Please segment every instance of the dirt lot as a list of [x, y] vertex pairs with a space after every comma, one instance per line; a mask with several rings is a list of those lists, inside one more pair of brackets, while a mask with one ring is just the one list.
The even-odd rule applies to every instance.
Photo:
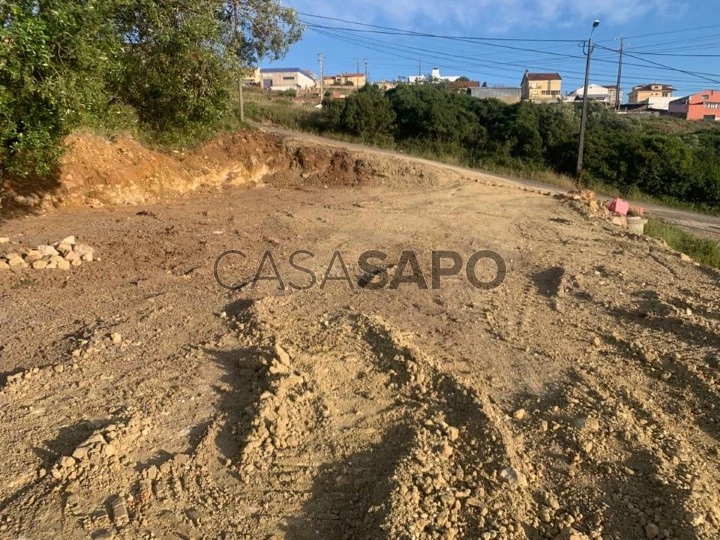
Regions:
[[[112, 144], [85, 136], [76, 139], [51, 196], [14, 188], [18, 198], [31, 197], [49, 211], [2, 224], [0, 254], [38, 247], [71, 236], [95, 249], [94, 258], [68, 270], [0, 269], [0, 475], [0, 538], [520, 538], [720, 538], [720, 274], [684, 259], [654, 240], [633, 236], [585, 213], [581, 204], [527, 188], [505, 186], [488, 177], [394, 158], [287, 140], [278, 135], [245, 134], [225, 137], [190, 155], [154, 154], [125, 139]], [[507, 261], [506, 281], [490, 291], [474, 287], [463, 274], [443, 278], [439, 290], [407, 283], [374, 291], [357, 285], [368, 278], [358, 267], [358, 256], [369, 249], [387, 252], [391, 278], [403, 251], [413, 250], [429, 284], [432, 250], [456, 250], [466, 262], [475, 251], [494, 250]], [[241, 250], [248, 257], [217, 269], [223, 281], [239, 281], [254, 273], [265, 251], [270, 251], [286, 288], [271, 280], [234, 292], [220, 287], [214, 276], [215, 259], [226, 250]], [[289, 284], [308, 284], [309, 274], [290, 267], [289, 256], [300, 249], [314, 253], [296, 260], [317, 274], [318, 283], [303, 291]], [[351, 279], [321, 282], [336, 251], [342, 256]], [[494, 268], [481, 262], [480, 274], [491, 275]], [[339, 262], [328, 276], [343, 278]]]

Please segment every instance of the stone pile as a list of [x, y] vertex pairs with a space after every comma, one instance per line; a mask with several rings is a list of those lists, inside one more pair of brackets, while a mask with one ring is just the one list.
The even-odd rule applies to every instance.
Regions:
[[52, 244], [38, 246], [34, 249], [27, 249], [15, 252], [11, 249], [4, 254], [0, 254], [0, 270], [20, 270], [31, 268], [36, 270], [55, 269], [67, 271], [80, 266], [85, 262], [92, 262], [95, 258], [95, 249], [85, 244], [79, 244], [74, 236], [70, 236]]

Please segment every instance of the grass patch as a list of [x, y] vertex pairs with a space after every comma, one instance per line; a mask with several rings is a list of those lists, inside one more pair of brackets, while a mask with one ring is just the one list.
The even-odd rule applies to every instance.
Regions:
[[664, 239], [670, 247], [687, 255], [697, 262], [705, 265], [720, 269], [720, 243], [711, 239], [700, 237], [690, 233], [679, 227], [671, 225], [659, 220], [650, 218], [645, 228], [645, 234], [652, 237], [657, 238]]

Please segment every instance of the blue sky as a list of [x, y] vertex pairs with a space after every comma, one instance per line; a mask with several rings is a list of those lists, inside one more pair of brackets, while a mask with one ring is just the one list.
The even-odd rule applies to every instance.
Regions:
[[[571, 91], [582, 85], [585, 61], [579, 42], [587, 38], [594, 18], [602, 21], [594, 35], [598, 47], [594, 50], [591, 82], [597, 84], [616, 84], [617, 72], [619, 37], [625, 37], [626, 54], [622, 87], [626, 94], [632, 85], [653, 82], [673, 84], [679, 96], [708, 88], [720, 89], [720, 11], [715, 1], [681, 0], [358, 0], [353, 2], [330, 0], [284, 0], [285, 4], [303, 13], [428, 34], [449, 36], [539, 40], [534, 41], [469, 41], [391, 34], [367, 33], [370, 28], [339, 21], [302, 16], [303, 20], [326, 28], [308, 28], [302, 41], [294, 46], [284, 60], [263, 66], [298, 67], [319, 73], [317, 53], [325, 54], [325, 74], [356, 71], [359, 59], [362, 72], [367, 58], [371, 81], [417, 75], [420, 62], [423, 74], [438, 66], [444, 75], [461, 75], [493, 85], [518, 85], [525, 69], [533, 71], [557, 71], [564, 77], [563, 91]], [[677, 72], [667, 68], [680, 69], [694, 74]], [[566, 42], [540, 40], [571, 40]]]

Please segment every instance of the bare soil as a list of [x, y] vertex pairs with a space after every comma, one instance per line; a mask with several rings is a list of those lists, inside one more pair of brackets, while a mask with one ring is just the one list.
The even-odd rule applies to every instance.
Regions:
[[[656, 240], [634, 236], [590, 215], [582, 204], [534, 188], [511, 186], [484, 175], [275, 135], [248, 132], [219, 138], [197, 152], [173, 155], [153, 153], [129, 140], [110, 142], [84, 135], [74, 139], [53, 193], [33, 201], [42, 212], [3, 223], [1, 252], [19, 251], [73, 235], [96, 249], [96, 260], [71, 270], [0, 270], [0, 526], [2, 538], [516, 538], [703, 538], [720, 538], [720, 273], [685, 260]], [[466, 260], [477, 251], [494, 250], [507, 262], [507, 276], [500, 288], [475, 289], [462, 274], [443, 278], [439, 290], [408, 284], [378, 290], [362, 288], [358, 256], [369, 249], [387, 252], [391, 278], [403, 251], [413, 250], [429, 283], [432, 251], [454, 250]], [[248, 257], [218, 269], [224, 280], [239, 281], [254, 273], [265, 251], [271, 251], [285, 288], [270, 280], [232, 292], [219, 286], [213, 272], [218, 255], [239, 249]], [[315, 254], [296, 261], [317, 274], [318, 283], [303, 291], [289, 284], [308, 284], [308, 274], [290, 266], [289, 256], [300, 249]], [[351, 282], [336, 263], [321, 286], [335, 251], [343, 257]]]

